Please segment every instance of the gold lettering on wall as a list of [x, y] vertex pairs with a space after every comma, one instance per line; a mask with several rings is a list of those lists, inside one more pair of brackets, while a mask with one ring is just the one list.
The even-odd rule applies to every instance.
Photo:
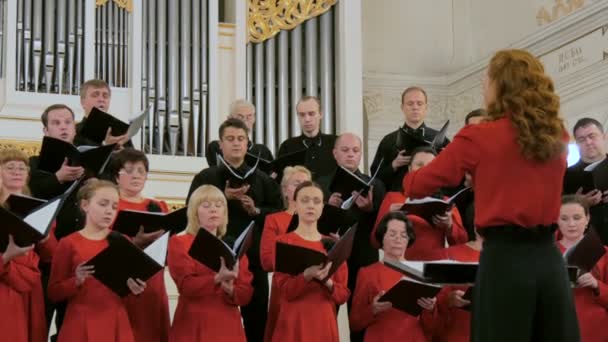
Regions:
[[585, 5], [585, 0], [556, 0], [552, 7], [548, 6], [544, 6], [540, 7], [538, 11], [536, 16], [538, 25], [543, 26], [568, 15], [577, 10]]

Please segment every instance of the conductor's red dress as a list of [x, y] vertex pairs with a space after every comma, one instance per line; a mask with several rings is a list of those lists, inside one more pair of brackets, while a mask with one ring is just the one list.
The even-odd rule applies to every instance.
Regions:
[[[288, 227], [292, 217], [292, 215], [286, 211], [282, 211], [266, 216], [260, 247], [260, 256], [263, 269], [267, 272], [274, 272], [276, 241], [278, 237], [286, 233]], [[269, 342], [272, 337], [280, 310], [280, 296], [278, 284], [275, 277], [273, 275], [270, 294], [268, 314], [266, 323], [264, 341]]]
[[[158, 273], [146, 282], [146, 290], [138, 296], [129, 296], [124, 299], [134, 335], [135, 341], [140, 342], [156, 341], [161, 342], [167, 342], [169, 333], [170, 322], [168, 298], [164, 280], [164, 271]], [[147, 199], [138, 203], [126, 201], [120, 198], [118, 208], [120, 210], [127, 210], [148, 211], [148, 207], [152, 199]], [[165, 213], [169, 211], [165, 201], [153, 201], [157, 203], [161, 211]]]
[[[280, 293], [280, 314], [277, 320], [274, 332], [271, 341], [276, 342], [281, 342], [285, 341], [296, 342], [321, 341], [328, 342], [339, 342], [339, 336], [336, 315], [336, 305], [340, 305], [346, 302], [350, 293], [347, 287], [348, 271], [344, 262], [332, 277], [334, 283], [332, 292], [325, 286], [315, 281], [306, 281], [302, 274], [296, 276], [275, 272], [274, 276], [278, 284]], [[295, 231], [278, 237], [277, 241], [316, 250], [325, 253], [325, 249], [320, 241], [311, 241], [303, 239]]]
[[67, 308], [63, 324], [58, 337], [58, 342], [70, 342], [74, 341], [91, 342], [134, 342], [132, 330], [123, 300], [111, 290], [92, 276], [88, 277], [80, 287], [76, 285], [75, 269], [81, 264], [89, 260], [108, 246], [107, 239], [91, 240], [85, 237], [79, 232], [75, 232], [60, 240], [52, 262], [51, 273], [48, 288], [48, 295], [51, 300], [57, 302], [68, 300]]
[[207, 341], [246, 342], [239, 306], [248, 304], [254, 291], [251, 285], [252, 275], [249, 271], [248, 260], [246, 256], [242, 257], [239, 263], [239, 274], [234, 284], [234, 295], [230, 298], [219, 284], [214, 283], [215, 272], [190, 257], [188, 253], [194, 239], [193, 235], [188, 233], [172, 236], [169, 243], [168, 264], [170, 273], [176, 284], [179, 294], [178, 303], [170, 333], [170, 341], [175, 342]]

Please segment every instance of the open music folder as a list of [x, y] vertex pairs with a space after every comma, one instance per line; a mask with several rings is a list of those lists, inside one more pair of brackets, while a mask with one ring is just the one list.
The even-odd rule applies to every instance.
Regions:
[[143, 281], [148, 280], [165, 267], [168, 245], [169, 233], [164, 234], [143, 250], [138, 247], [126, 238], [117, 233], [117, 235], [107, 247], [84, 264], [94, 266], [94, 271], [93, 276], [118, 295], [118, 296], [123, 297], [131, 293], [127, 285], [128, 278], [139, 279]]
[[426, 220], [427, 222], [432, 223], [432, 217], [436, 215], [443, 215], [454, 207], [460, 200], [465, 198], [471, 191], [471, 187], [466, 187], [455, 194], [447, 200], [431, 197], [427, 197], [412, 200], [408, 199], [406, 201], [402, 206], [400, 210], [405, 212], [408, 215], [413, 215], [418, 216]]
[[136, 235], [141, 227], [143, 227], [145, 234], [163, 229], [171, 233], [172, 235], [180, 232], [186, 228], [187, 222], [187, 207], [183, 207], [172, 212], [168, 213], [128, 210], [119, 210], [112, 229], [132, 237]]
[[108, 128], [111, 128], [113, 136], [127, 135], [129, 139], [135, 136], [139, 132], [147, 117], [150, 107], [147, 108], [126, 123], [116, 117], [97, 108], [93, 107], [82, 127], [80, 134], [89, 139], [101, 145], [105, 139]]
[[478, 263], [461, 262], [450, 260], [438, 260], [425, 262], [421, 261], [410, 261], [396, 262], [386, 261], [385, 265], [398, 271], [413, 279], [426, 283], [441, 284], [474, 284]]
[[42, 240], [49, 234], [54, 221], [62, 206], [66, 199], [80, 182], [76, 181], [66, 192], [42, 204], [23, 217], [2, 206], [0, 206], [0, 236], [0, 250], [4, 251], [8, 243], [8, 236], [12, 235], [16, 244], [22, 247], [34, 244]]
[[608, 158], [602, 160], [589, 165], [582, 170], [576, 170], [569, 168], [566, 171], [563, 184], [563, 193], [568, 194], [573, 194], [577, 192], [580, 187], [583, 193], [587, 193], [595, 189], [602, 191], [608, 190]]
[[589, 228], [587, 232], [581, 240], [564, 253], [564, 257], [568, 265], [577, 267], [581, 273], [585, 273], [590, 272], [597, 263], [606, 253], [605, 248], [597, 232], [594, 228]]
[[351, 253], [357, 226], [355, 223], [340, 239], [330, 250], [327, 255], [321, 252], [303, 247], [279, 242], [276, 243], [275, 262], [275, 271], [292, 275], [299, 275], [307, 268], [311, 266], [324, 264], [332, 262], [330, 269], [327, 276], [323, 282], [330, 278], [349, 257]]
[[381, 302], [390, 302], [393, 307], [409, 314], [413, 316], [417, 316], [421, 314], [423, 308], [416, 302], [420, 298], [434, 298], [441, 289], [441, 286], [434, 284], [425, 283], [404, 277], [386, 292], [379, 300]]
[[19, 194], [10, 194], [6, 201], [6, 204], [9, 210], [15, 214], [20, 217], [25, 217], [35, 209], [39, 207], [48, 201], [36, 198], [25, 195]]
[[215, 272], [219, 272], [221, 265], [220, 256], [224, 259], [225, 264], [228, 269], [233, 269], [236, 263], [247, 251], [250, 248], [253, 241], [253, 231], [256, 223], [252, 220], [239, 236], [232, 247], [231, 247], [222, 240], [201, 227], [194, 240], [188, 253], [191, 257]]
[[81, 166], [90, 174], [94, 176], [101, 174], [105, 168], [116, 145], [94, 146], [75, 146], [62, 140], [44, 136], [38, 162], [38, 169], [51, 173], [57, 172], [61, 167], [66, 158], [69, 166]]
[[283, 170], [288, 166], [305, 165], [306, 161], [306, 149], [294, 152], [283, 155], [273, 160], [267, 160], [249, 152], [246, 153], [245, 159], [246, 163], [251, 166], [258, 164], [258, 169], [270, 175], [272, 172], [276, 172], [278, 174], [282, 174]]

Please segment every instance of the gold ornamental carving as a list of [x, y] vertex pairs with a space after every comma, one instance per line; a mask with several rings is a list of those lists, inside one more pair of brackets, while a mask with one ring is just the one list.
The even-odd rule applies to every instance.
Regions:
[[585, 0], [555, 0], [553, 6], [543, 6], [538, 9], [536, 17], [539, 26], [543, 26], [568, 15], [577, 10], [581, 8], [585, 5]]
[[30, 157], [38, 155], [41, 147], [41, 141], [31, 141], [0, 139], [0, 150], [7, 149], [18, 149], [26, 153]]
[[289, 30], [294, 28], [309, 19], [327, 12], [339, 0], [248, 0], [248, 34], [250, 42], [259, 43], [273, 37], [282, 30]]
[[[131, 0], [113, 0], [114, 3], [120, 8], [124, 9], [129, 12], [132, 12], [133, 8], [133, 1]], [[99, 7], [106, 5], [109, 0], [96, 0], [96, 6]]]

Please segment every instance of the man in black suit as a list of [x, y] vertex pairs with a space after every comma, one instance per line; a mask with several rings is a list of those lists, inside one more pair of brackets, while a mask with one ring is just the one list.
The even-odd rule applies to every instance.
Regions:
[[321, 106], [320, 100], [316, 97], [312, 96], [304, 96], [298, 102], [296, 107], [297, 115], [302, 133], [301, 135], [287, 139], [280, 146], [277, 154], [277, 158], [281, 157], [287, 154], [300, 151], [306, 149], [306, 160], [304, 165], [311, 171], [314, 180], [319, 182], [322, 187], [327, 191], [327, 184], [322, 184], [321, 179], [333, 174], [336, 167], [336, 163], [332, 153], [333, 147], [335, 142], [336, 136], [332, 134], [325, 134], [320, 131], [321, 120], [323, 115], [320, 110]]
[[[255, 106], [247, 100], [241, 99], [233, 101], [230, 107], [229, 118], [235, 118], [244, 122], [251, 134], [256, 120], [256, 115]], [[263, 159], [270, 161], [274, 160], [272, 153], [265, 145], [255, 143], [249, 138], [248, 147], [248, 153], [255, 156], [259, 155]], [[210, 142], [207, 146], [205, 155], [209, 167], [217, 165], [217, 155], [221, 153], [219, 141], [215, 140]]]
[[231, 171], [244, 176], [250, 169], [245, 160], [248, 142], [248, 129], [244, 122], [238, 119], [230, 118], [220, 125], [219, 132], [219, 146], [222, 152], [223, 158], [228, 165], [211, 166], [203, 170], [194, 177], [188, 195], [188, 199], [195, 190], [202, 185], [208, 184], [213, 185], [223, 191], [228, 202], [228, 210], [229, 218], [225, 240], [232, 244], [252, 219], [256, 224], [252, 246], [248, 252], [249, 268], [253, 275], [252, 285], [255, 290], [251, 301], [248, 305], [241, 307], [241, 313], [243, 318], [247, 341], [263, 341], [267, 315], [269, 289], [267, 274], [261, 267], [259, 252], [259, 245], [266, 215], [281, 209], [283, 204], [280, 189], [274, 180], [260, 170], [255, 170], [252, 176], [245, 179], [246, 185], [231, 184], [230, 180], [235, 178], [231, 175]]
[[[427, 95], [424, 89], [420, 87], [410, 87], [405, 89], [401, 96], [402, 102], [401, 109], [405, 117], [405, 121], [402, 127], [390, 133], [383, 138], [379, 145], [370, 169], [372, 174], [379, 168], [378, 178], [383, 181], [386, 186], [387, 191], [402, 191], [402, 182], [403, 178], [407, 172], [411, 158], [410, 153], [413, 151], [399, 151], [396, 146], [399, 129], [429, 142], [433, 141], [438, 131], [427, 126], [424, 122], [428, 108]], [[448, 144], [449, 140], [446, 138], [441, 146], [443, 147]], [[382, 158], [385, 161], [380, 165]]]

